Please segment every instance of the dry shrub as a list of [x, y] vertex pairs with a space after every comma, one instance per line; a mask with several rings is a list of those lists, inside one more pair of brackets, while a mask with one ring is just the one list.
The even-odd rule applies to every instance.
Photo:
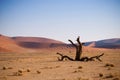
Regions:
[[101, 73], [99, 73], [99, 77], [103, 77], [103, 74]]
[[76, 70], [74, 71], [72, 72], [74, 73], [83, 72], [80, 70]]
[[37, 70], [38, 71], [36, 71], [39, 75], [41, 72]]
[[76, 69], [73, 73], [77, 73]]
[[11, 67], [5, 67], [4, 65], [3, 70], [10, 69], [14, 69]]
[[8, 69], [4, 66], [3, 69], [4, 70]]
[[105, 67], [114, 67], [114, 65], [109, 63], [107, 63], [106, 62]]
[[80, 66], [79, 65], [78, 69], [82, 69], [84, 67]]
[[18, 70], [19, 73], [23, 73], [23, 70], [21, 69]]
[[14, 75], [12, 76], [22, 76], [24, 74], [20, 72], [16, 72], [12, 74]]
[[27, 72], [30, 72], [32, 70], [28, 69], [27, 68]]

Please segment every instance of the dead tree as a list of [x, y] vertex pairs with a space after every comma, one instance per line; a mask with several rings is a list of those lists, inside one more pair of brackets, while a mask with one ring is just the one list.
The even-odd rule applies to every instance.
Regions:
[[97, 59], [99, 61], [103, 61], [99, 58], [105, 54], [103, 53], [101, 54], [96, 56], [90, 57], [82, 57], [81, 59], [82, 49], [82, 45], [85, 43], [81, 43], [79, 39], [81, 38], [79, 36], [76, 41], [77, 41], [77, 44], [73, 43], [71, 40], [67, 40], [76, 48], [76, 54], [75, 59], [73, 59], [66, 55], [60, 54], [62, 53], [56, 53], [62, 57], [57, 59], [60, 61], [63, 61], [64, 59], [68, 59], [72, 61], [94, 61], [94, 59]]
[[81, 37], [78, 37], [76, 41], [77, 41], [78, 44], [74, 44], [71, 40], [67, 40], [76, 48], [76, 53], [75, 60], [78, 61], [79, 61], [82, 53], [82, 44], [79, 39]]

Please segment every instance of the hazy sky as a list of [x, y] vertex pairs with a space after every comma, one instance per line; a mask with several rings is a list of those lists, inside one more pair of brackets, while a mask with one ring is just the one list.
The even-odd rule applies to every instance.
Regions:
[[75, 40], [77, 36], [81, 36], [81, 40], [84, 41], [89, 41], [105, 39], [110, 38], [120, 38], [120, 0], [0, 0], [0, 34], [3, 34], [9, 36], [28, 36], [45, 37], [54, 39], [59, 40], [65, 42], [69, 42], [66, 40], [70, 39]]

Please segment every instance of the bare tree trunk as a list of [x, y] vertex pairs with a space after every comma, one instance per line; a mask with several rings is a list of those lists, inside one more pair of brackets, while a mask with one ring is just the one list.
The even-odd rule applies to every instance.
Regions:
[[105, 54], [103, 53], [101, 54], [96, 56], [90, 57], [81, 57], [82, 51], [82, 45], [85, 44], [80, 42], [80, 37], [78, 37], [76, 41], [77, 41], [77, 44], [74, 44], [71, 40], [67, 40], [76, 48], [76, 52], [75, 59], [73, 59], [68, 56], [64, 55], [60, 53], [56, 53], [62, 57], [57, 59], [60, 61], [63, 61], [64, 59], [68, 59], [72, 61], [94, 61], [94, 59], [97, 59], [99, 61], [103, 61], [99, 58]]
[[78, 37], [76, 41], [77, 41], [78, 44], [74, 44], [71, 40], [67, 40], [76, 48], [76, 53], [75, 60], [78, 61], [80, 60], [82, 52], [82, 44], [79, 39], [81, 37]]

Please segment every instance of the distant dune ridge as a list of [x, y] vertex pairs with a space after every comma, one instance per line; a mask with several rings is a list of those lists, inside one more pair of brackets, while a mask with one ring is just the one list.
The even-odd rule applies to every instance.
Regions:
[[98, 48], [120, 48], [120, 38], [115, 38], [111, 39], [108, 39], [96, 41], [88, 42], [85, 43], [85, 46], [93, 47]]
[[63, 42], [51, 39], [39, 37], [11, 37], [17, 44], [18, 45], [22, 47], [29, 48], [45, 48], [54, 47], [66, 44], [64, 43]]
[[32, 42], [45, 43], [56, 43], [60, 44], [63, 43], [63, 42], [51, 39], [39, 37], [11, 37], [12, 39], [18, 42]]
[[22, 52], [26, 51], [24, 52], [28, 51], [32, 51], [29, 49], [34, 49], [49, 48], [58, 47], [62, 46], [66, 46], [68, 45], [63, 42], [51, 39], [39, 37], [10, 37], [2, 35], [0, 35], [0, 52]]
[[[20, 51], [18, 52], [22, 51], [21, 52], [29, 50], [27, 51], [31, 51], [31, 49], [36, 49], [49, 48], [64, 47], [69, 47], [72, 45], [68, 44], [67, 44], [63, 42], [51, 39], [39, 37], [11, 37], [5, 36], [0, 34], [0, 52], [15, 52]], [[112, 48], [116, 48], [120, 49], [120, 38], [116, 38], [112, 39], [109, 39], [97, 41], [89, 42], [87, 42], [83, 45], [85, 46], [97, 48], [110, 48], [108, 49]]]

